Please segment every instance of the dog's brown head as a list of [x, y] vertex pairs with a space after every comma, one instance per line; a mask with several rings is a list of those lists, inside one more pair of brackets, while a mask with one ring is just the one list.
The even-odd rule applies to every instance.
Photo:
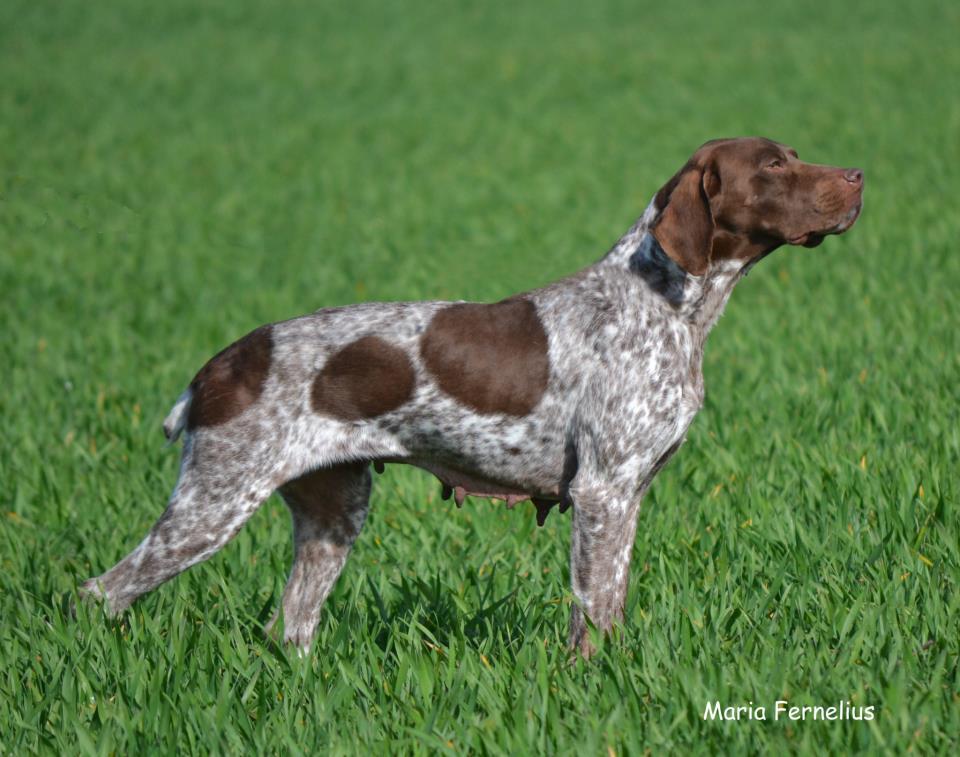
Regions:
[[660, 214], [653, 231], [657, 240], [671, 258], [689, 273], [702, 276], [713, 262], [730, 259], [749, 261], [759, 258], [784, 244], [816, 247], [826, 235], [844, 233], [856, 220], [862, 206], [863, 172], [856, 168], [839, 168], [802, 162], [793, 149], [764, 138], [737, 138], [710, 141], [697, 150], [688, 162], [656, 195], [656, 204]]

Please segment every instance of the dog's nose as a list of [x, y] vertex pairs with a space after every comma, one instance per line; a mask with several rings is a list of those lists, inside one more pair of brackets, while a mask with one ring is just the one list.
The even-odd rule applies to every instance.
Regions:
[[858, 168], [849, 168], [844, 171], [844, 176], [845, 180], [854, 185], [861, 185], [863, 182], [863, 171]]

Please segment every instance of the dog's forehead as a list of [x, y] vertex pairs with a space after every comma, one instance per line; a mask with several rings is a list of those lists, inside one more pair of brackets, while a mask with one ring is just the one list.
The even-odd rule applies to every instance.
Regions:
[[789, 146], [764, 137], [743, 137], [713, 141], [706, 143], [700, 150], [719, 160], [733, 160], [750, 161], [769, 156], [778, 156], [782, 155], [797, 157], [796, 151]]

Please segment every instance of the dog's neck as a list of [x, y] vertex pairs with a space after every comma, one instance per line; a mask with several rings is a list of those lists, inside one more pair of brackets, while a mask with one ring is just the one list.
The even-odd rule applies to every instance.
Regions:
[[614, 268], [626, 272], [640, 281], [653, 296], [661, 300], [679, 317], [706, 335], [719, 318], [735, 285], [751, 266], [740, 260], [723, 260], [711, 265], [703, 276], [691, 275], [670, 258], [650, 231], [659, 215], [655, 202], [651, 201], [642, 216], [597, 265], [602, 269]]

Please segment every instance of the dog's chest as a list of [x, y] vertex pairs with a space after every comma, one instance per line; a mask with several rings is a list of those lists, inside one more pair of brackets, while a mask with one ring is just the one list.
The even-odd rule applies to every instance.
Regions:
[[702, 351], [695, 336], [683, 321], [660, 312], [637, 309], [616, 322], [609, 324], [595, 344], [593, 374], [584, 393], [584, 419], [606, 438], [606, 451], [611, 458], [639, 458], [651, 464], [682, 441], [703, 400]]

